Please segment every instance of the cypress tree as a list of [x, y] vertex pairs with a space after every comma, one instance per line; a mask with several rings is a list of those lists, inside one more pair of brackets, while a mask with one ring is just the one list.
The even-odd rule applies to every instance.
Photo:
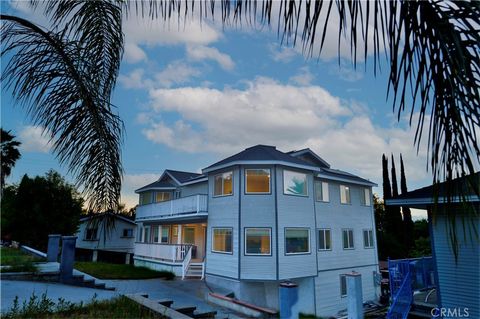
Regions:
[[[409, 207], [402, 207], [404, 225], [405, 245], [409, 251], [412, 247], [414, 242], [413, 233], [414, 224], [412, 220], [411, 211]], [[401, 175], [401, 193], [402, 195], [407, 193], [407, 186], [404, 165], [402, 155], [400, 153]]]
[[383, 184], [383, 188], [384, 200], [387, 199], [391, 198], [391, 186], [388, 171], [388, 160], [385, 155], [384, 153], [382, 156], [382, 166]]
[[392, 179], [392, 193], [393, 197], [397, 197], [399, 195], [398, 190], [398, 186], [397, 182], [396, 171], [393, 154], [391, 155], [392, 161], [392, 167], [391, 171]]

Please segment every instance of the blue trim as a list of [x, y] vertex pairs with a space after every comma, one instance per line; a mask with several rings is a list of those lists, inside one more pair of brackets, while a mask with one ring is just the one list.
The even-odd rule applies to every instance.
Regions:
[[238, 257], [238, 278], [240, 281], [241, 277], [241, 249], [242, 251], [241, 242], [241, 232], [242, 234], [241, 227], [241, 200], [242, 194], [241, 187], [241, 183], [242, 177], [241, 179], [242, 171], [242, 166], [238, 165], [238, 172], [239, 176], [238, 181], [239, 179], [238, 206]]
[[427, 216], [429, 231], [431, 243], [431, 248], [432, 256], [434, 264], [434, 274], [436, 286], [437, 305], [438, 309], [442, 307], [441, 297], [441, 293], [439, 284], [439, 280], [437, 262], [436, 253], [435, 249], [433, 228], [432, 219], [432, 213], [430, 207], [427, 211]]

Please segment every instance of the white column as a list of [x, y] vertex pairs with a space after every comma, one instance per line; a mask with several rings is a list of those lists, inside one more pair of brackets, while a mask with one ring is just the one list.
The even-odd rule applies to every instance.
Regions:
[[182, 242], [182, 225], [180, 224], [178, 225], [177, 238], [177, 244], [181, 244]]
[[347, 293], [347, 300], [348, 308], [347, 306], [348, 314], [348, 319], [360, 319], [364, 318], [363, 308], [362, 283], [361, 274], [356, 272], [346, 273]]

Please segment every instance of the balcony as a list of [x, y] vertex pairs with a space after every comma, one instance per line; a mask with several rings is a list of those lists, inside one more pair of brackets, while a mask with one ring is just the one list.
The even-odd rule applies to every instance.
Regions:
[[174, 220], [189, 217], [206, 217], [208, 214], [207, 199], [207, 195], [203, 194], [198, 194], [168, 201], [153, 203], [145, 205], [139, 205], [136, 210], [136, 221], [163, 220]]
[[182, 263], [184, 260], [187, 253], [191, 246], [192, 245], [180, 244], [170, 244], [148, 243], [144, 243], [136, 242], [134, 247], [134, 253], [136, 257], [140, 257], [175, 263]]

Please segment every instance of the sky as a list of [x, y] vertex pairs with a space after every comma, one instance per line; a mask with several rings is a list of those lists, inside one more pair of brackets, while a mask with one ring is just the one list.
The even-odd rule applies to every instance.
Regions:
[[[178, 27], [177, 23], [166, 24], [134, 17], [124, 20], [125, 49], [116, 88], [112, 100], [125, 124], [125, 134], [122, 150], [124, 171], [121, 201], [130, 207], [139, 202], [134, 190], [156, 180], [165, 169], [199, 172], [210, 164], [256, 144], [274, 145], [281, 151], [299, 150], [308, 147], [330, 163], [333, 168], [342, 169], [373, 181], [380, 185], [372, 191], [381, 195], [382, 175], [381, 156], [394, 154], [399, 183], [399, 154], [403, 155], [408, 186], [410, 190], [431, 184], [432, 176], [427, 170], [427, 156], [425, 146], [417, 153], [414, 143], [415, 126], [410, 129], [406, 112], [399, 123], [392, 107], [392, 97], [387, 98], [388, 65], [383, 59], [381, 73], [373, 76], [373, 57], [358, 62], [356, 71], [352, 65], [349, 51], [344, 44], [338, 60], [336, 29], [328, 33], [322, 55], [310, 57], [303, 54], [301, 46], [293, 47], [280, 41], [275, 27], [224, 27], [220, 24], [194, 18]], [[75, 180], [64, 167], [60, 166], [51, 150], [48, 133], [33, 124], [24, 111], [11, 99], [11, 92], [2, 87], [1, 108], [1, 127], [12, 132], [22, 144], [21, 156], [6, 183], [18, 183], [23, 175], [42, 175], [51, 168], [60, 171], [70, 182]], [[34, 12], [23, 2], [1, 2], [3, 13], [18, 15], [32, 20], [43, 26], [48, 26], [48, 20], [39, 12]], [[414, 218], [425, 217], [423, 212], [415, 211]]]

